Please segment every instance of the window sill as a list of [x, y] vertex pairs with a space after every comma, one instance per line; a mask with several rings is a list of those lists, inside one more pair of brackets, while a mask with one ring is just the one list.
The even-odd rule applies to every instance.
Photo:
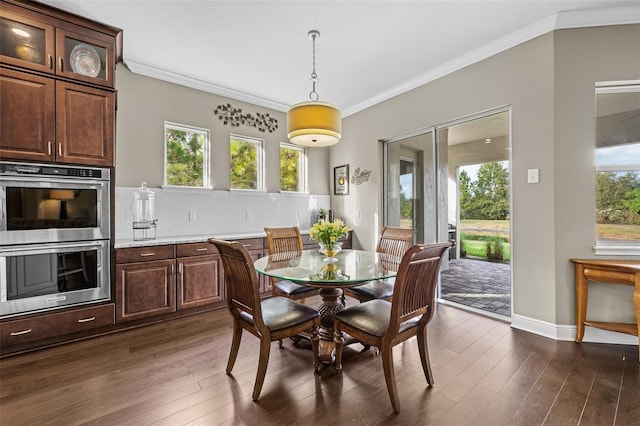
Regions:
[[594, 253], [596, 255], [627, 256], [640, 256], [640, 245], [636, 244], [599, 244], [593, 247]]
[[214, 189], [210, 188], [200, 187], [174, 186], [171, 186], [167, 185], [168, 186], [162, 186], [160, 187], [164, 190], [162, 191], [173, 192], [210, 192]]

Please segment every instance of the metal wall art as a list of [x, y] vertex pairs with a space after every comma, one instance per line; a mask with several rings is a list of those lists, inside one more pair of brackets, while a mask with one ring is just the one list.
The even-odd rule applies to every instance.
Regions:
[[351, 183], [356, 185], [360, 185], [364, 182], [368, 181], [371, 173], [372, 172], [365, 169], [361, 170], [359, 166], [358, 168], [356, 168], [353, 174], [351, 179]]
[[278, 123], [277, 119], [270, 117], [269, 113], [256, 113], [255, 116], [249, 113], [243, 114], [242, 109], [233, 107], [229, 104], [224, 105], [220, 105], [215, 109], [214, 114], [217, 115], [220, 120], [223, 120], [223, 124], [238, 127], [241, 125], [257, 128], [261, 132], [269, 131], [269, 133], [273, 133], [278, 127]]

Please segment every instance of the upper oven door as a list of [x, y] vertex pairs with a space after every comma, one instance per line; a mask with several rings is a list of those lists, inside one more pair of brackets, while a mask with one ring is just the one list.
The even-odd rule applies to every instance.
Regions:
[[110, 209], [109, 181], [86, 179], [72, 179], [36, 176], [0, 176], [0, 245], [6, 245], [74, 241], [110, 239], [109, 213]]

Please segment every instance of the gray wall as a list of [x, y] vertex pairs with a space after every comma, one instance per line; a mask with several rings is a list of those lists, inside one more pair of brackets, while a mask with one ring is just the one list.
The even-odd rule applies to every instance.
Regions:
[[[163, 166], [164, 120], [209, 129], [211, 140], [211, 171], [214, 189], [224, 190], [229, 188], [229, 137], [230, 133], [265, 139], [265, 182], [267, 192], [279, 192], [279, 143], [288, 141], [286, 131], [286, 113], [257, 106], [155, 79], [131, 73], [122, 63], [117, 66], [116, 86], [118, 90], [116, 144], [116, 186], [138, 187], [143, 180], [151, 187], [160, 187], [163, 182]], [[244, 113], [267, 113], [278, 120], [278, 129], [273, 133], [260, 133], [257, 129], [245, 126], [233, 127], [224, 124], [214, 113], [216, 106], [227, 103], [242, 109]], [[308, 150], [308, 189], [311, 194], [329, 194], [328, 148]]]
[[[640, 25], [629, 25], [558, 31], [544, 35], [346, 118], [343, 123], [343, 140], [330, 152], [330, 167], [349, 162], [351, 171], [358, 167], [372, 170], [370, 181], [360, 186], [351, 186], [348, 197], [332, 196], [331, 205], [356, 231], [356, 245], [373, 249], [382, 222], [382, 160], [380, 140], [506, 105], [511, 105], [512, 129], [511, 168], [512, 184], [512, 241], [513, 314], [549, 324], [575, 324], [574, 279], [570, 257], [594, 257], [592, 247], [595, 241], [594, 156], [594, 89], [596, 81], [640, 79]], [[604, 306], [597, 306], [589, 313], [606, 316], [615, 311], [619, 319], [633, 321], [631, 297], [613, 299]], [[540, 183], [527, 185], [526, 175], [529, 168], [540, 168]]]
[[[555, 182], [554, 212], [558, 236], [555, 240], [556, 317], [559, 324], [574, 323], [575, 300], [573, 280], [574, 272], [570, 258], [594, 258], [592, 248], [595, 244], [595, 189], [594, 166], [595, 127], [595, 97], [593, 88], [596, 81], [618, 81], [640, 79], [640, 25], [628, 25], [624, 26], [557, 31], [555, 47], [555, 114], [554, 129], [555, 137], [554, 164], [556, 177]], [[591, 289], [589, 295], [589, 311], [602, 320], [620, 320], [620, 316], [626, 316], [625, 320], [634, 322], [629, 306], [624, 302], [630, 299], [631, 287], [595, 285]]]

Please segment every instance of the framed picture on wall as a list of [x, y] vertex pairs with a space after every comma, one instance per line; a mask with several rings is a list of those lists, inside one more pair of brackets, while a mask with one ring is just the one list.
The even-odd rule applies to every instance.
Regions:
[[347, 195], [349, 192], [349, 168], [348, 164], [344, 165], [338, 166], [334, 168], [334, 195]]

